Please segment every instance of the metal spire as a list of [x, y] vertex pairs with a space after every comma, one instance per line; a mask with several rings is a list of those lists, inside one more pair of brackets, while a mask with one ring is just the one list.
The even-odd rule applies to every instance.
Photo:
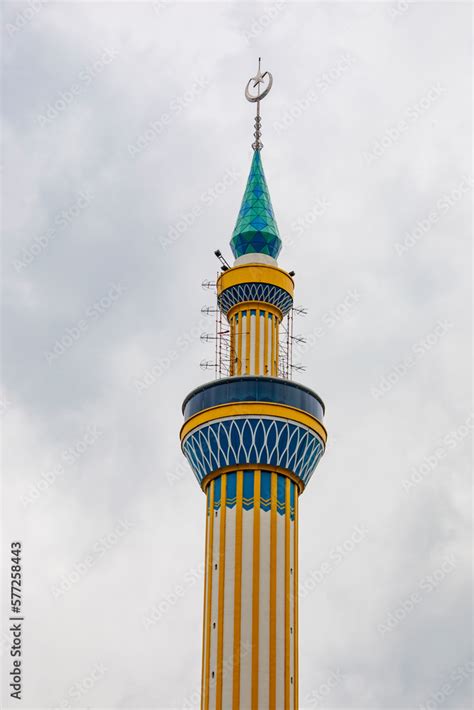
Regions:
[[[255, 77], [249, 79], [245, 89], [245, 95], [248, 102], [257, 102], [257, 112], [255, 120], [255, 130], [254, 135], [256, 140], [252, 145], [253, 151], [259, 151], [264, 147], [260, 140], [261, 134], [260, 101], [267, 96], [272, 87], [273, 81], [272, 74], [268, 71], [261, 73], [261, 59], [259, 56], [258, 65], [258, 71]], [[257, 87], [257, 95], [252, 95], [249, 89], [252, 82], [253, 82], [253, 88]], [[268, 77], [268, 84], [261, 93], [260, 85], [265, 83], [264, 81], [265, 77]]]

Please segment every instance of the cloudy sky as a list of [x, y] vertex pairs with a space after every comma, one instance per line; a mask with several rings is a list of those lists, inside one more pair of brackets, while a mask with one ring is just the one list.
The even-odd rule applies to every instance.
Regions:
[[[473, 691], [470, 634], [470, 375], [471, 7], [467, 2], [307, 3], [42, 2], [4, 4], [3, 51], [4, 126], [3, 385], [1, 405], [4, 446], [4, 554], [13, 539], [23, 543], [24, 605], [24, 656], [23, 707], [189, 708], [197, 706], [200, 681], [204, 499], [179, 449], [180, 405], [187, 392], [212, 376], [198, 367], [213, 352], [198, 336], [213, 326], [199, 309], [214, 302], [200, 282], [216, 277], [216, 247], [230, 259], [230, 238], [250, 166], [254, 110], [242, 93], [260, 54], [275, 78], [272, 92], [263, 104], [263, 163], [283, 243], [280, 265], [296, 271], [297, 303], [309, 309], [296, 328], [308, 338], [295, 357], [307, 367], [297, 378], [317, 391], [327, 403], [328, 449], [300, 504], [301, 662], [301, 708], [467, 708]], [[4, 670], [10, 670], [8, 630], [3, 630]], [[16, 707], [4, 684], [3, 702]]]

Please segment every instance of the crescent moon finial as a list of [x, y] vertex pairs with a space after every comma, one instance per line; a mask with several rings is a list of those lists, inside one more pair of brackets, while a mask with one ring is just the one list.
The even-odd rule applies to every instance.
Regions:
[[[256, 76], [249, 79], [245, 88], [245, 96], [248, 101], [253, 103], [257, 102], [257, 114], [255, 120], [255, 131], [254, 135], [256, 140], [252, 145], [253, 151], [258, 151], [262, 149], [263, 145], [260, 140], [261, 134], [260, 101], [267, 96], [271, 89], [273, 84], [273, 79], [272, 75], [269, 71], [261, 72], [261, 59], [259, 56], [258, 70]], [[252, 84], [253, 89], [257, 88], [257, 94], [252, 94], [250, 90]], [[261, 85], [263, 85], [263, 92], [261, 89]]]

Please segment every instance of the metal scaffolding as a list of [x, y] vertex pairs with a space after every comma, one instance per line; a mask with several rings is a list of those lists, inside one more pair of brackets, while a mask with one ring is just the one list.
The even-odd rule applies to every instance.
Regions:
[[[202, 370], [214, 370], [216, 379], [229, 377], [235, 369], [232, 365], [233, 360], [235, 366], [235, 355], [231, 351], [231, 343], [230, 328], [226, 317], [219, 307], [217, 299], [216, 281], [206, 280], [202, 282], [203, 289], [214, 294], [214, 305], [203, 305], [200, 312], [214, 319], [214, 331], [202, 333], [200, 337], [202, 343], [214, 343], [214, 359], [203, 359], [200, 364]], [[306, 370], [303, 364], [294, 362], [293, 357], [294, 344], [305, 344], [306, 338], [294, 334], [294, 317], [307, 315], [307, 309], [300, 307], [293, 307], [283, 319], [280, 325], [278, 363], [278, 377], [291, 380], [294, 372], [300, 372]]]

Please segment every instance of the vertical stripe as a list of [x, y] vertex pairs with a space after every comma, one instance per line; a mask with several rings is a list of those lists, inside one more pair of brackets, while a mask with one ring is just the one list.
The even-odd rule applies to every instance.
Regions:
[[274, 362], [273, 366], [275, 373], [275, 377], [278, 377], [278, 322], [276, 316], [273, 320], [273, 324], [274, 336], [275, 339], [273, 352]]
[[260, 471], [254, 471], [254, 517], [253, 540], [253, 573], [252, 594], [253, 598], [252, 611], [252, 675], [251, 682], [252, 704], [252, 710], [258, 710], [258, 669], [259, 662], [258, 655], [259, 633], [259, 572], [260, 560], [259, 556], [260, 550]]
[[277, 670], [276, 677], [276, 707], [280, 710], [284, 710], [285, 686], [285, 676], [284, 672], [285, 658], [285, 576], [286, 572], [285, 557], [285, 517], [283, 508], [285, 504], [285, 483], [286, 477], [278, 474], [277, 495], [277, 538], [276, 549], [277, 569], [276, 600], [276, 666]]
[[262, 323], [264, 335], [264, 370], [263, 375], [271, 375], [268, 366], [268, 330], [267, 313], [265, 310]]
[[277, 473], [271, 473], [271, 499], [270, 522], [270, 599], [269, 622], [270, 647], [269, 652], [270, 656], [269, 681], [270, 685], [269, 694], [269, 710], [275, 710], [276, 706], [276, 591], [277, 579], [276, 575], [277, 560], [276, 556], [277, 550], [277, 532], [276, 528], [277, 522]]
[[265, 371], [265, 359], [266, 355], [265, 336], [265, 311], [259, 311], [259, 331], [260, 335], [259, 337], [260, 343], [259, 347], [260, 349], [259, 360], [260, 358], [259, 367], [259, 371], [261, 375], [267, 374]]
[[264, 338], [265, 342], [264, 355], [264, 362], [265, 374], [269, 376], [271, 374], [268, 367], [269, 355], [269, 350], [268, 327], [268, 315], [266, 311], [265, 312], [264, 321], [263, 326], [264, 324]]
[[249, 367], [249, 374], [252, 375], [256, 374], [256, 360], [255, 356], [256, 348], [256, 316], [251, 313], [249, 322], [250, 326], [250, 344]]
[[270, 322], [271, 324], [271, 332], [270, 336], [271, 340], [271, 358], [270, 371], [272, 376], [274, 376], [275, 372], [274, 371], [274, 361], [275, 357], [274, 350], [275, 346], [274, 337], [275, 333], [274, 328], [274, 322], [275, 320], [273, 316]]
[[290, 553], [290, 486], [295, 484], [291, 483], [289, 478], [286, 478], [285, 485], [286, 490], [285, 493], [285, 661], [284, 666], [285, 684], [285, 695], [284, 706], [285, 710], [289, 710], [290, 706], [290, 570], [291, 566]]
[[273, 357], [273, 323], [272, 319], [268, 313], [268, 336], [269, 340], [268, 357], [268, 369], [269, 375], [273, 375], [273, 369], [272, 365]]
[[243, 484], [242, 539], [242, 573], [241, 596], [241, 631], [240, 680], [240, 707], [249, 710], [251, 706], [252, 651], [252, 616], [253, 584], [253, 534], [254, 506], [250, 506], [249, 500], [254, 498], [254, 471], [243, 471]]
[[259, 552], [260, 556], [259, 565], [259, 604], [258, 659], [258, 708], [269, 708], [270, 644], [269, 604], [270, 596], [271, 534], [270, 515], [271, 493], [271, 473], [263, 470], [260, 474], [260, 539]]
[[211, 613], [212, 591], [212, 562], [214, 519], [214, 479], [209, 483], [210, 493], [210, 499], [209, 508], [210, 512], [209, 527], [209, 544], [207, 552], [207, 568], [206, 572], [208, 585], [207, 594], [207, 622], [206, 645], [205, 676], [203, 699], [203, 706], [204, 710], [208, 710], [209, 706], [209, 687], [210, 665], [211, 628]]
[[232, 318], [228, 317], [229, 328], [230, 338], [230, 349], [229, 370], [229, 375], [233, 374], [232, 373], [232, 369], [231, 371], [232, 365], [232, 345], [233, 341], [232, 322]]
[[243, 472], [238, 470], [237, 475], [236, 506], [235, 552], [234, 600], [234, 632], [233, 655], [233, 699], [232, 706], [233, 710], [239, 710], [240, 706], [240, 658], [241, 650], [240, 646], [241, 638], [241, 591], [242, 569], [242, 518]]
[[220, 548], [220, 524], [219, 524], [221, 512], [221, 491], [222, 479], [219, 477], [214, 480], [214, 509], [213, 513], [214, 521], [214, 530], [212, 552], [212, 559], [211, 572], [212, 576], [211, 585], [211, 599], [210, 612], [211, 616], [210, 639], [210, 675], [208, 679], [209, 685], [209, 710], [215, 710], [216, 706], [217, 656], [217, 642], [218, 626], [219, 578], [220, 566], [219, 562]]
[[268, 323], [267, 321], [268, 329], [268, 374], [273, 376], [272, 359], [272, 345], [273, 341], [272, 336], [273, 320], [272, 322], [271, 312], [268, 315]]
[[233, 346], [233, 369], [232, 369], [234, 376], [237, 372], [238, 354], [238, 338], [237, 334], [238, 324], [237, 316], [236, 314], [232, 317], [233, 323], [233, 331], [234, 335]]
[[210, 486], [208, 486], [206, 493], [206, 519], [205, 542], [205, 572], [204, 585], [203, 618], [202, 645], [202, 658], [201, 681], [201, 688], [204, 689], [205, 677], [205, 655], [206, 651], [207, 615], [207, 598], [208, 576], [208, 567], [207, 562], [209, 553], [208, 549], [209, 535], [209, 525], [210, 513], [209, 509], [210, 499]]
[[260, 311], [256, 309], [255, 324], [255, 375], [261, 375], [260, 362]]
[[236, 528], [236, 487], [237, 477], [236, 472], [227, 473], [226, 492], [227, 509], [226, 514], [225, 555], [224, 613], [223, 653], [222, 694], [222, 707], [227, 709], [232, 707], [233, 666], [234, 662], [233, 646], [234, 642], [234, 616], [235, 600], [234, 596], [235, 584], [235, 554], [236, 542], [235, 538]]
[[237, 348], [237, 375], [242, 375], [242, 317], [240, 313], [236, 315], [236, 326]]
[[268, 358], [267, 362], [268, 374], [270, 377], [272, 374], [272, 364], [271, 366], [272, 360], [272, 321], [268, 312], [267, 315], [267, 326], [268, 348]]
[[235, 369], [235, 356], [236, 352], [235, 335], [235, 316], [232, 316], [229, 321], [230, 327], [230, 364], [229, 373], [231, 376], [234, 375]]
[[278, 361], [279, 357], [278, 346], [278, 330], [279, 326], [277, 317], [274, 317], [274, 366], [275, 376], [278, 376]]
[[251, 322], [250, 310], [248, 310], [246, 317], [246, 327], [244, 332], [245, 338], [245, 374], [250, 374], [250, 320]]
[[278, 317], [275, 317], [275, 376], [278, 376], [279, 362], [279, 321]]
[[298, 667], [299, 663], [298, 654], [298, 492], [295, 485], [295, 495], [294, 534], [294, 620], [294, 675], [293, 679], [294, 693], [294, 708], [297, 710], [298, 706]]
[[276, 342], [275, 333], [276, 319], [274, 316], [272, 319], [272, 374], [275, 378], [277, 376], [276, 367], [275, 368], [276, 360], [275, 350]]
[[290, 589], [290, 637], [291, 641], [290, 648], [290, 672], [289, 676], [290, 690], [290, 710], [294, 710], [294, 698], [293, 687], [290, 682], [290, 678], [294, 677], [294, 639], [295, 629], [294, 610], [295, 608], [294, 595], [294, 520], [290, 520], [290, 578], [291, 582]]
[[248, 355], [247, 348], [247, 325], [248, 321], [246, 311], [241, 311], [240, 314], [241, 315], [240, 322], [240, 339], [242, 342], [242, 359], [241, 374], [246, 376], [247, 372], [247, 359]]
[[218, 571], [219, 575], [218, 592], [218, 610], [217, 629], [218, 633], [216, 675], [217, 682], [216, 687], [216, 710], [222, 710], [223, 654], [224, 612], [225, 559], [226, 518], [226, 488], [227, 474], [222, 474], [221, 481], [220, 530], [219, 543], [219, 552]]

